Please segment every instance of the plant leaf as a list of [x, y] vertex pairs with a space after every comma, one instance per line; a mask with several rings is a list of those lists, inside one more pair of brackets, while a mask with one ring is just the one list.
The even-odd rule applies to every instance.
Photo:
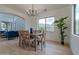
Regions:
[[67, 27], [63, 27], [63, 30], [69, 28]]

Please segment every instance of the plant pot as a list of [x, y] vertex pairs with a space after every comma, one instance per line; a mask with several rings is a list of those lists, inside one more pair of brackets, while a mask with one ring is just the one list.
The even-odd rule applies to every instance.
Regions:
[[61, 44], [64, 45], [64, 41], [61, 41]]

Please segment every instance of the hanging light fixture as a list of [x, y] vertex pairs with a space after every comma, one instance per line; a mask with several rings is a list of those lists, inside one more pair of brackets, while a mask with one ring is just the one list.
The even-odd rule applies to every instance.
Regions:
[[34, 5], [32, 3], [32, 8], [29, 8], [27, 11], [26, 9], [26, 13], [29, 15], [27, 16], [36, 16], [38, 14], [37, 9], [34, 9]]

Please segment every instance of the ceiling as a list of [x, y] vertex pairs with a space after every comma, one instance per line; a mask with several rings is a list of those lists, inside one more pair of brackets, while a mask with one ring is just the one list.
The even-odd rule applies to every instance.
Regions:
[[[34, 8], [35, 8], [39, 11], [37, 12], [41, 12], [45, 10], [43, 9], [47, 9], [47, 12], [49, 10], [53, 10], [66, 7], [70, 5], [68, 4], [34, 4]], [[28, 8], [32, 8], [32, 4], [2, 4], [2, 5], [15, 10], [17, 11], [25, 14], [25, 10], [30, 9]]]

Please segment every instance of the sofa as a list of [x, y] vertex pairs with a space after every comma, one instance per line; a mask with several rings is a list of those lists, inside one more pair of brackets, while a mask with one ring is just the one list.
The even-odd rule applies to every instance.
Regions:
[[8, 32], [4, 32], [4, 34], [3, 34], [5, 38], [8, 38], [8, 40], [12, 40], [14, 38], [19, 36], [19, 35], [18, 31], [6, 31]]

